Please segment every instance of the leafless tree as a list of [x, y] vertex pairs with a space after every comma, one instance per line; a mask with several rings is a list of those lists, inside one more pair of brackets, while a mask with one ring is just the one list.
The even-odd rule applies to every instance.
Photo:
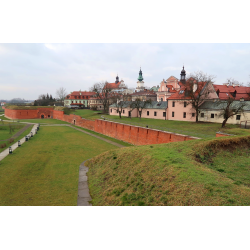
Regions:
[[231, 77], [232, 78], [228, 78], [227, 80], [228, 86], [242, 86], [245, 84], [242, 82], [240, 82]]
[[63, 101], [65, 98], [67, 94], [66, 91], [66, 89], [62, 87], [60, 87], [60, 88], [56, 90], [56, 98], [57, 96], [58, 100]]
[[122, 111], [126, 104], [124, 101], [122, 101], [116, 100], [118, 101], [114, 104], [115, 106], [114, 110], [116, 110], [119, 114], [120, 120], [121, 118]]
[[142, 101], [142, 100], [138, 98], [130, 104], [131, 112], [133, 109], [137, 109], [137, 114], [139, 114], [139, 118], [141, 119], [142, 110], [146, 108], [147, 106], [152, 104], [152, 103], [151, 99], [144, 101]]
[[197, 123], [198, 121], [198, 117], [200, 109], [200, 105], [207, 99], [210, 91], [212, 91], [212, 81], [215, 77], [216, 76], [206, 74], [201, 71], [200, 71], [190, 74], [190, 75], [186, 81], [185, 86], [184, 94], [187, 99], [188, 100], [185, 100], [187, 105], [191, 105], [193, 110], [195, 111], [196, 121]]
[[90, 88], [90, 91], [95, 92], [96, 94], [95, 96], [100, 100], [102, 104], [104, 109], [104, 113], [107, 113], [109, 108], [110, 103], [111, 93], [112, 89], [110, 88], [108, 83], [106, 82], [101, 82], [93, 85], [94, 86]]
[[230, 96], [227, 100], [219, 101], [216, 103], [221, 106], [220, 107], [222, 111], [220, 112], [219, 117], [223, 117], [222, 128], [224, 128], [228, 119], [236, 115], [244, 114], [244, 108], [246, 105], [246, 103], [244, 102], [239, 102], [241, 101], [235, 102], [235, 99], [231, 97]]

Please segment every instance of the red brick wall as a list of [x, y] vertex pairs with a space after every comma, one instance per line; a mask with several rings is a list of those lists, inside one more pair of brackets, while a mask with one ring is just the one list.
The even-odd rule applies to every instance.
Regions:
[[30, 119], [41, 118], [41, 115], [44, 115], [44, 118], [48, 118], [49, 115], [51, 117], [53, 114], [53, 108], [39, 108], [35, 110], [34, 109], [30, 109], [24, 110], [26, 109], [14, 110], [6, 108], [5, 111], [5, 116], [10, 119]]
[[135, 126], [123, 124], [102, 120], [95, 120], [95, 131], [117, 139], [128, 142], [135, 145], [140, 145], [157, 144], [173, 142], [180, 141], [192, 140], [197, 138], [184, 135], [177, 134], [169, 132], [162, 131]]
[[229, 136], [233, 136], [231, 134], [227, 134], [218, 132], [216, 132], [216, 137], [220, 137]]
[[[95, 121], [85, 119], [80, 116], [71, 114], [69, 115], [64, 115], [64, 113], [62, 119], [59, 120], [62, 120], [68, 122], [87, 129], [94, 130], [95, 125]], [[56, 118], [58, 119], [60, 118]]]

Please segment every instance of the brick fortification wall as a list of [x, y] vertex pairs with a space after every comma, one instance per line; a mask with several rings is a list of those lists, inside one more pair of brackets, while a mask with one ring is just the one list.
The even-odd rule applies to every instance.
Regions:
[[197, 139], [199, 138], [194, 137], [177, 134], [169, 132], [145, 128], [113, 122], [101, 120], [95, 120], [95, 131], [102, 134], [136, 145], [140, 145], [157, 144], [190, 140]]
[[[157, 130], [140, 127], [102, 120], [88, 120], [76, 115], [71, 114], [66, 116], [63, 111], [53, 110], [53, 108], [40, 108], [36, 110], [15, 110], [5, 109], [5, 116], [11, 119], [24, 119], [41, 118], [42, 113], [46, 119], [49, 115], [55, 119], [58, 119], [91, 130], [123, 141], [128, 142], [135, 145], [140, 145], [157, 144], [198, 139], [200, 138], [183, 135]], [[217, 136], [224, 136], [222, 135], [216, 135]]]
[[53, 114], [53, 108], [48, 108], [30, 109], [24, 109], [14, 110], [6, 108], [5, 109], [5, 116], [10, 119], [30, 119], [41, 118], [42, 115], [44, 115], [44, 118], [47, 118], [52, 116]]

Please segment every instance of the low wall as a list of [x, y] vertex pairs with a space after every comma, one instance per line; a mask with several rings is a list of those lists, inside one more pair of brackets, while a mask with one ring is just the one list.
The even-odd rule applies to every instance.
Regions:
[[191, 140], [195, 139], [199, 139], [199, 138], [168, 132], [152, 129], [146, 128], [130, 125], [113, 122], [97, 119], [99, 120], [95, 120], [95, 125], [94, 130], [99, 133], [136, 145], [140, 145], [157, 144], [173, 142]]
[[216, 132], [216, 137], [220, 137], [229, 136], [234, 136], [232, 134], [228, 134], [221, 132]]

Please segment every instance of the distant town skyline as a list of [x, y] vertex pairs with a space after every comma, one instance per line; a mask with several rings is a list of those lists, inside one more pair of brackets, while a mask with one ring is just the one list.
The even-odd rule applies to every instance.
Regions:
[[224, 84], [228, 78], [233, 78], [245, 84], [250, 81], [250, 63], [249, 59], [250, 51], [250, 44], [244, 43], [199, 43], [92, 43], [75, 43], [71, 44], [67, 43], [56, 44], [28, 43], [0, 43], [0, 99], [5, 99], [9, 100], [14, 98], [37, 99], [40, 94], [52, 94], [55, 98], [57, 89], [64, 87], [68, 93], [79, 90], [88, 91], [94, 83], [105, 81], [114, 82], [117, 74], [129, 88], [136, 88], [140, 67], [142, 71], [145, 84], [146, 87], [152, 87], [160, 84], [162, 80], [172, 76], [179, 77], [184, 64], [187, 75], [200, 70], [208, 74], [216, 76], [215, 81], [216, 84]]

